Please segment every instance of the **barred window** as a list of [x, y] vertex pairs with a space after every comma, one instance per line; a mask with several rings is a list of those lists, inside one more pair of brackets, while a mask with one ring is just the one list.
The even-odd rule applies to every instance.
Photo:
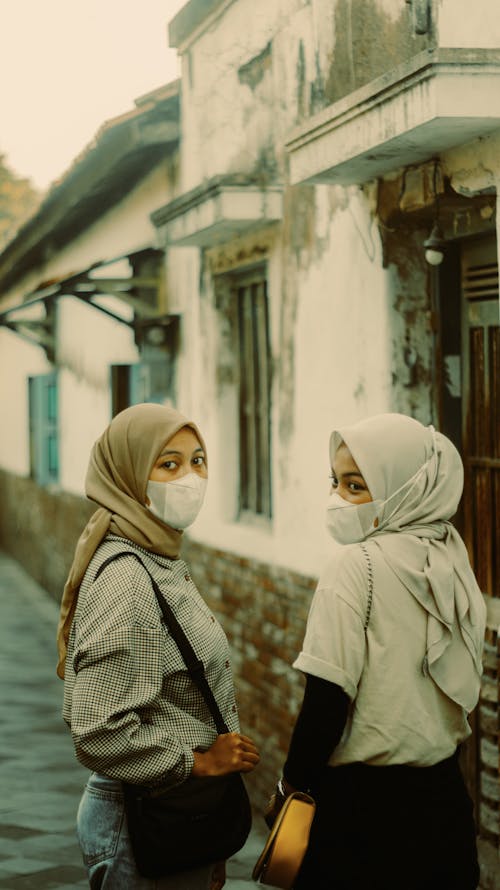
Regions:
[[239, 384], [240, 464], [240, 512], [247, 512], [270, 518], [272, 514], [271, 487], [270, 433], [271, 422], [270, 411], [271, 365], [266, 279], [260, 276], [238, 281], [236, 289], [239, 344]]

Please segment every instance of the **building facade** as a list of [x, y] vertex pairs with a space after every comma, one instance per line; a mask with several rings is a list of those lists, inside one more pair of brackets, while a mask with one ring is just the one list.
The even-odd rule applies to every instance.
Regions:
[[[86, 459], [92, 443], [117, 409], [144, 399], [170, 400], [200, 425], [209, 446], [210, 480], [206, 505], [183, 546], [198, 585], [223, 622], [232, 642], [243, 727], [259, 741], [263, 764], [250, 780], [255, 803], [261, 806], [281, 767], [303, 682], [290, 666], [299, 650], [314, 583], [332, 546], [323, 525], [328, 487], [328, 440], [332, 428], [380, 411], [401, 411], [442, 429], [459, 446], [466, 468], [466, 490], [458, 521], [489, 607], [483, 694], [465, 760], [480, 829], [484, 889], [500, 886], [498, 859], [500, 833], [498, 715], [499, 544], [497, 525], [500, 455], [497, 186], [500, 175], [500, 115], [496, 98], [500, 75], [500, 23], [489, 0], [477, 0], [473, 15], [464, 0], [323, 0], [190, 0], [170, 24], [170, 40], [182, 58], [181, 82], [139, 102], [129, 121], [119, 119], [95, 147], [98, 176], [88, 154], [77, 161], [54, 195], [0, 256], [0, 385], [10, 424], [0, 446], [1, 481], [6, 508], [0, 527], [4, 545], [16, 553], [27, 536], [35, 542], [32, 571], [56, 593], [85, 510], [81, 498]], [[19, 506], [19, 496], [33, 504], [31, 520]], [[124, 153], [121, 127], [129, 128], [130, 152]], [[51, 549], [58, 558], [46, 569]]]

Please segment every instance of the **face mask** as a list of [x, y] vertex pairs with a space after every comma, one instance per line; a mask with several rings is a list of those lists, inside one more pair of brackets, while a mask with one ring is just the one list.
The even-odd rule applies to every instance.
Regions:
[[207, 480], [195, 473], [190, 473], [177, 480], [169, 482], [148, 481], [146, 492], [150, 502], [149, 508], [153, 514], [166, 524], [175, 529], [185, 529], [194, 522], [201, 508], [205, 495]]
[[330, 496], [327, 504], [326, 521], [327, 528], [334, 539], [341, 544], [357, 543], [364, 540], [371, 531], [375, 530], [374, 522], [377, 517], [383, 502], [379, 500], [360, 504], [353, 504], [347, 501], [334, 491]]

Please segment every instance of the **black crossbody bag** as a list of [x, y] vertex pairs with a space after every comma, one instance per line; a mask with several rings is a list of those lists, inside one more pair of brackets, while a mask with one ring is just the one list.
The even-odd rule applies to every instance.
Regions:
[[[123, 783], [128, 829], [137, 869], [141, 875], [154, 879], [186, 870], [194, 869], [227, 859], [243, 847], [251, 828], [251, 808], [247, 792], [240, 772], [222, 776], [210, 777], [189, 777], [179, 785], [167, 790]], [[149, 576], [166, 624], [184, 660], [188, 673], [207, 704], [219, 734], [229, 732], [205, 675], [203, 662], [199, 659], [171, 609], [162, 595], [156, 582], [139, 556], [131, 551], [124, 551], [110, 557], [102, 563], [96, 575], [96, 579], [107, 565], [118, 557], [132, 555], [137, 558]]]

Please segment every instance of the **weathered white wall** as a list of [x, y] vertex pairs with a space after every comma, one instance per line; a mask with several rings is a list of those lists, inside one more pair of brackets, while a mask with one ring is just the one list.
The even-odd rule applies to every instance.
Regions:
[[498, 4], [493, 0], [476, 0], [473, 5], [467, 0], [433, 0], [434, 14], [437, 20], [438, 45], [442, 47], [485, 48], [499, 49], [500, 44], [500, 18]]
[[[293, 93], [294, 73], [288, 61], [297, 58], [294, 50], [300, 37], [307, 41], [311, 31], [311, 14], [300, 0], [278, 0], [256, 9], [251, 0], [240, 0], [228, 8], [212, 27], [207, 29], [183, 57], [182, 82], [183, 109], [182, 186], [186, 190], [199, 184], [203, 179], [222, 173], [255, 171], [260, 164], [260, 173], [267, 152], [283, 151], [281, 136], [294, 120], [298, 99]], [[271, 39], [286, 45], [286, 52], [273, 50], [272, 62], [263, 64], [261, 79], [253, 86], [240, 81], [237, 70], [263, 52]]]
[[[460, 194], [468, 196], [489, 191], [498, 196], [500, 189], [500, 168], [499, 164], [500, 152], [500, 131], [486, 138], [479, 139], [444, 154], [442, 159], [445, 172], [449, 176], [452, 187]], [[500, 232], [500, 202], [496, 200], [496, 230]]]
[[[338, 426], [350, 423], [365, 415], [391, 410], [390, 323], [390, 305], [387, 292], [387, 277], [382, 268], [378, 230], [360, 193], [350, 195], [344, 210], [336, 214], [331, 224], [327, 246], [322, 256], [303, 273], [299, 273], [299, 302], [296, 327], [295, 380], [295, 431], [281, 472], [286, 499], [279, 523], [282, 540], [297, 543], [308, 528], [310, 559], [320, 558], [319, 546], [332, 545], [323, 528], [325, 503], [329, 489], [329, 466], [328, 445], [331, 431]], [[328, 187], [323, 187], [323, 195], [317, 195], [317, 204], [328, 198]]]
[[[60, 465], [60, 486], [64, 490], [81, 494], [91, 446], [111, 420], [110, 364], [130, 364], [138, 361], [138, 351], [133, 341], [133, 333], [130, 328], [107, 317], [98, 311], [71, 297], [60, 300], [58, 312], [58, 352], [60, 433], [59, 457]], [[116, 298], [116, 311], [124, 311]]]
[[[181, 147], [182, 182], [173, 187], [167, 165], [158, 167], [129, 197], [19, 286], [9, 297], [16, 302], [43, 279], [60, 276], [157, 241], [149, 214], [181, 192], [196, 187], [217, 174], [237, 173], [285, 183], [285, 218], [270, 238], [266, 255], [273, 363], [272, 408], [273, 522], [253, 523], [237, 521], [238, 461], [237, 379], [222, 384], [218, 378], [222, 323], [209, 262], [196, 248], [170, 248], [166, 268], [169, 311], [181, 313], [181, 336], [178, 369], [177, 407], [199, 424], [208, 444], [210, 481], [205, 507], [191, 534], [204, 542], [315, 575], [332, 544], [324, 529], [324, 507], [328, 491], [328, 438], [333, 427], [382, 410], [415, 410], [404, 382], [396, 395], [393, 385], [394, 355], [405, 324], [396, 307], [400, 283], [395, 265], [384, 270], [374, 202], [369, 190], [326, 186], [287, 187], [286, 139], [307, 105], [308, 91], [319, 71], [327, 72], [335, 39], [335, 4], [328, 0], [279, 0], [256, 7], [252, 0], [232, 2], [185, 51], [183, 62], [183, 136]], [[59, 341], [61, 438], [61, 487], [80, 493], [90, 447], [110, 419], [109, 364], [134, 362], [138, 355], [130, 330], [69, 297], [59, 303]], [[15, 448], [27, 425], [26, 375], [49, 370], [41, 350], [21, 345], [21, 340], [1, 331], [0, 369], [10, 370], [0, 378], [0, 392], [14, 419], [10, 431], [0, 441], [0, 466], [27, 473], [27, 446]], [[443, 161], [455, 188], [473, 192], [497, 186], [498, 139], [492, 137], [446, 155]], [[438, 0], [440, 44], [465, 45], [459, 31], [467, 20], [469, 33], [479, 34], [479, 23], [472, 28], [462, 0]], [[431, 392], [423, 387], [417, 394], [421, 419], [429, 420]], [[400, 15], [400, 0], [379, 0], [378, 6], [391, 21]], [[246, 236], [240, 267], [245, 266], [258, 233]], [[18, 362], [12, 383], [12, 350]], [[463, 7], [462, 22], [457, 22], [457, 4]], [[468, 45], [484, 45], [476, 35]]]
[[[238, 463], [237, 382], [217, 385], [221, 317], [215, 306], [214, 282], [209, 269], [200, 270], [195, 250], [178, 248], [169, 253], [179, 274], [169, 271], [169, 289], [183, 308], [183, 355], [180, 368], [179, 407], [199, 422], [209, 449], [210, 482], [205, 507], [190, 534], [202, 542], [315, 575], [333, 543], [324, 529], [324, 508], [329, 490], [328, 439], [335, 425], [352, 421], [368, 413], [391, 410], [391, 321], [393, 276], [382, 265], [380, 238], [368, 197], [357, 189], [322, 186], [289, 192], [285, 200], [285, 221], [278, 226], [267, 256], [268, 290], [274, 370], [272, 389], [272, 450], [273, 522], [237, 521]], [[297, 62], [301, 42], [306, 72], [300, 75], [301, 83], [312, 80], [318, 56], [326, 61], [334, 36], [331, 6], [319, 0], [313, 4], [276, 2], [258, 9], [248, 0], [233, 3], [188, 49], [184, 58], [182, 163], [184, 189], [194, 188], [215, 174], [259, 172], [286, 183], [285, 140], [300, 111]], [[271, 39], [272, 51], [255, 67], [253, 84], [242, 83], [237, 70], [264, 51]], [[252, 235], [248, 235], [242, 250], [242, 269], [251, 250]], [[323, 12], [331, 27], [328, 35]]]

